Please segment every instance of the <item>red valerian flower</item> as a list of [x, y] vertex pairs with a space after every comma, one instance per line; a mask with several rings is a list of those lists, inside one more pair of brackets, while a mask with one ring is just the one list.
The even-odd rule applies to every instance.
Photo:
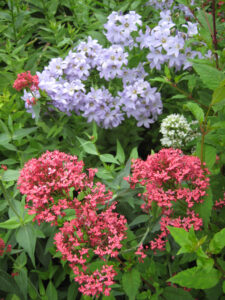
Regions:
[[[132, 176], [125, 178], [130, 184], [131, 188], [135, 188], [136, 185], [141, 185], [145, 187], [145, 192], [139, 195], [144, 201], [141, 207], [145, 213], [150, 213], [153, 204], [161, 208], [161, 232], [155, 240], [150, 243], [152, 249], [157, 249], [164, 250], [165, 248], [166, 238], [169, 233], [166, 227], [169, 225], [182, 228], [189, 230], [193, 224], [195, 230], [199, 230], [202, 225], [202, 221], [194, 211], [194, 205], [198, 203], [203, 203], [209, 183], [209, 178], [206, 176], [210, 173], [207, 168], [201, 166], [200, 158], [194, 156], [184, 155], [181, 150], [169, 148], [171, 149], [163, 149], [158, 153], [151, 155], [149, 155], [146, 161], [139, 159], [134, 160], [132, 166]], [[181, 210], [183, 215], [179, 216]], [[179, 215], [177, 210], [179, 207]]]
[[[102, 293], [108, 296], [110, 292], [110, 286], [114, 283], [113, 279], [116, 273], [112, 266], [105, 263], [107, 256], [112, 258], [117, 257], [122, 246], [122, 240], [126, 238], [126, 218], [113, 211], [117, 207], [115, 202], [109, 207], [109, 201], [112, 197], [112, 191], [106, 191], [105, 185], [99, 182], [94, 183], [94, 176], [97, 170], [95, 169], [88, 169], [88, 173], [83, 172], [84, 162], [78, 161], [76, 156], [69, 155], [56, 150], [52, 152], [47, 151], [38, 159], [32, 159], [26, 163], [20, 174], [18, 181], [18, 187], [21, 193], [26, 195], [26, 206], [30, 214], [35, 214], [35, 219], [38, 223], [45, 222], [50, 222], [54, 225], [58, 225], [58, 217], [66, 216], [64, 210], [69, 208], [74, 210], [74, 218], [69, 221], [65, 221], [60, 230], [55, 236], [55, 242], [58, 252], [61, 252], [63, 259], [68, 261], [75, 275], [75, 281], [81, 285], [79, 289], [83, 294], [90, 295], [98, 297]], [[91, 271], [89, 267], [90, 259], [94, 256], [98, 256], [101, 261], [106, 264], [99, 270]]]
[[26, 163], [20, 173], [18, 181], [18, 188], [21, 193], [26, 195], [26, 206], [29, 214], [36, 214], [34, 220], [37, 220], [39, 224], [44, 221], [49, 222], [53, 224], [57, 224], [57, 217], [65, 215], [64, 210], [73, 207], [74, 203], [73, 204], [74, 197], [70, 193], [71, 189], [74, 189], [75, 196], [79, 196], [80, 192], [91, 193], [93, 197], [97, 197], [100, 204], [105, 204], [105, 202], [111, 198], [112, 192], [105, 192], [105, 187], [99, 183], [94, 186], [93, 179], [96, 169], [89, 169], [87, 174], [83, 172], [84, 163], [78, 160], [76, 156], [72, 156], [56, 150], [52, 152], [47, 151], [39, 159], [32, 159]]
[[5, 243], [3, 239], [1, 237], [0, 239], [0, 256], [4, 256], [3, 255], [5, 251]]
[[223, 208], [225, 205], [225, 192], [224, 195], [224, 199], [220, 199], [217, 201], [215, 203], [213, 207], [215, 209], [219, 208]]
[[121, 241], [126, 238], [126, 224], [127, 222], [124, 216], [119, 216], [118, 213], [111, 211], [116, 208], [116, 203], [109, 207], [99, 213], [97, 213], [96, 199], [91, 199], [90, 194], [89, 199], [85, 198], [83, 202], [74, 199], [75, 203], [75, 214], [76, 218], [68, 222], [65, 222], [59, 233], [55, 234], [55, 243], [58, 251], [62, 253], [62, 259], [68, 261], [76, 276], [74, 280], [82, 286], [78, 289], [84, 294], [87, 295], [98, 296], [100, 292], [108, 296], [110, 290], [109, 285], [114, 284], [113, 279], [116, 274], [112, 266], [104, 265], [100, 272], [99, 270], [92, 272], [90, 272], [88, 261], [90, 256], [96, 255], [104, 261], [106, 255], [112, 257], [117, 257], [122, 246]]
[[38, 90], [38, 86], [39, 80], [37, 75], [31, 75], [30, 71], [26, 71], [28, 72], [21, 73], [17, 75], [17, 79], [15, 81], [13, 85], [13, 89], [14, 88], [18, 91], [22, 90], [24, 88], [29, 88], [31, 91]]
[[3, 256], [5, 252], [6, 253], [12, 252], [11, 251], [12, 246], [10, 244], [6, 246], [4, 241], [1, 237], [0, 240], [0, 256]]

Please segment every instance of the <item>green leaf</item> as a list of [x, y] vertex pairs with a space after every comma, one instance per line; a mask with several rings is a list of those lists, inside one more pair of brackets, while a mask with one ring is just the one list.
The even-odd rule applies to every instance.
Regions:
[[116, 299], [113, 295], [107, 296], [103, 295], [102, 298], [102, 300], [116, 300]]
[[3, 147], [11, 151], [13, 151], [17, 152], [17, 149], [13, 144], [7, 143], [1, 145], [3, 146]]
[[14, 159], [10, 158], [8, 159], [6, 159], [2, 161], [0, 161], [0, 164], [12, 165], [17, 163], [18, 161]]
[[115, 177], [113, 177], [111, 172], [103, 168], [98, 168], [98, 172], [96, 174], [97, 177], [101, 179], [112, 179]]
[[9, 229], [13, 229], [17, 228], [21, 225], [20, 222], [17, 217], [12, 217], [12, 218], [4, 222], [0, 223], [0, 228]]
[[177, 2], [186, 6], [190, 5], [189, 4], [187, 0], [177, 0]]
[[112, 155], [110, 154], [103, 154], [99, 156], [99, 157], [102, 162], [113, 163], [119, 164], [118, 160]]
[[203, 122], [204, 118], [204, 113], [202, 109], [198, 104], [190, 102], [189, 102], [185, 104], [184, 107], [185, 108], [189, 110], [199, 122], [201, 124]]
[[4, 181], [14, 181], [18, 179], [20, 172], [20, 170], [11, 170], [10, 169], [6, 170], [3, 174], [2, 179]]
[[34, 266], [35, 266], [35, 259], [34, 254], [36, 242], [36, 236], [35, 232], [33, 228], [33, 224], [31, 223], [29, 223], [25, 225], [21, 227], [20, 227], [16, 234], [16, 239], [19, 244], [29, 255], [31, 259]]
[[183, 253], [187, 253], [192, 252], [193, 247], [193, 243], [190, 239], [189, 237], [189, 233], [186, 230], [182, 228], [178, 228], [170, 226], [167, 226], [167, 227], [170, 232], [170, 233], [174, 239], [181, 248], [179, 251], [179, 254]]
[[59, 4], [59, 0], [51, 0], [49, 4], [48, 2], [49, 7], [48, 5], [48, 11], [52, 17], [53, 16], [54, 16], [57, 10]]
[[163, 296], [164, 296], [166, 300], [194, 300], [190, 293], [180, 288], [170, 287], [166, 287], [163, 292]]
[[18, 140], [21, 139], [26, 136], [33, 132], [35, 132], [37, 129], [37, 127], [33, 127], [31, 128], [23, 129], [19, 129], [14, 132], [12, 136], [13, 141], [14, 140]]
[[123, 149], [118, 139], [117, 141], [117, 146], [116, 159], [118, 159], [121, 164], [122, 162], [122, 165], [125, 161], [125, 154]]
[[[203, 149], [203, 159], [205, 163], [206, 161], [206, 168], [207, 166], [210, 170], [212, 168], [216, 160], [216, 156], [217, 152], [216, 148], [210, 145], [206, 144], [204, 144]], [[196, 147], [196, 154], [200, 159], [201, 155], [201, 143], [199, 142]]]
[[2, 128], [3, 131], [10, 136], [10, 133], [7, 127], [4, 122], [0, 119], [0, 124]]
[[137, 147], [136, 147], [134, 148], [133, 148], [130, 154], [130, 158], [133, 159], [137, 159], [138, 158], [138, 154]]
[[72, 300], [76, 299], [76, 297], [78, 293], [78, 285], [74, 282], [72, 282], [69, 287], [68, 289], [67, 296], [67, 300]]
[[98, 153], [96, 147], [92, 142], [84, 140], [85, 139], [79, 138], [77, 136], [77, 138], [81, 145], [84, 151], [89, 154], [98, 155]]
[[9, 142], [11, 140], [11, 136], [10, 135], [6, 133], [2, 133], [1, 135], [0, 133], [0, 145], [4, 145], [4, 144]]
[[222, 286], [224, 294], [225, 294], [225, 281], [223, 281], [223, 285]]
[[48, 300], [58, 300], [58, 294], [56, 289], [53, 283], [52, 282], [51, 280], [48, 285], [46, 290], [46, 294], [48, 298]]
[[0, 291], [5, 291], [3, 292], [11, 293], [11, 292], [15, 293], [23, 299], [23, 296], [22, 296], [18, 287], [18, 286], [13, 278], [7, 273], [1, 269], [0, 270]]
[[28, 282], [28, 293], [31, 299], [33, 300], [37, 300], [39, 295], [38, 294], [37, 289], [36, 291], [35, 285], [34, 287], [32, 283], [29, 279]]
[[178, 284], [183, 287], [198, 289], [207, 289], [211, 288], [216, 285], [219, 281], [221, 277], [221, 273], [216, 269], [212, 268], [208, 273], [205, 269], [197, 267], [195, 267], [180, 272], [166, 281], [168, 281], [177, 284]]
[[137, 295], [139, 288], [141, 284], [141, 280], [139, 271], [135, 269], [132, 269], [130, 272], [126, 273], [123, 274], [122, 279], [122, 286], [126, 294], [129, 298], [129, 300], [135, 300], [135, 296]]
[[35, 114], [35, 119], [36, 125], [39, 119], [40, 111], [40, 102], [39, 101], [34, 105], [33, 104], [32, 108]]
[[200, 217], [201, 218], [202, 218], [204, 225], [207, 226], [210, 220], [211, 215], [212, 211], [213, 203], [213, 197], [211, 188], [208, 188], [206, 192], [208, 194], [203, 198], [205, 202], [197, 204], [195, 209], [196, 213], [198, 213]]
[[193, 66], [193, 67], [200, 77], [200, 78], [202, 81], [209, 89], [214, 90], [218, 87], [220, 83], [225, 77], [225, 75], [220, 71], [208, 65], [202, 64], [198, 64], [194, 63]]
[[28, 284], [27, 269], [25, 268], [23, 268], [18, 271], [18, 275], [16, 277], [15, 275], [15, 280], [20, 289], [20, 290], [23, 295], [23, 299], [26, 300], [27, 298]]
[[149, 220], [149, 216], [145, 214], [141, 215], [140, 215], [135, 218], [129, 225], [129, 227], [131, 227], [138, 224], [147, 222]]
[[221, 86], [216, 89], [215, 90], [212, 96], [212, 100], [211, 104], [213, 105], [218, 103], [224, 100], [225, 100], [225, 86]]
[[178, 94], [173, 96], [172, 95], [171, 99], [180, 99], [187, 98], [187, 96], [182, 94]]
[[223, 229], [219, 232], [215, 234], [213, 238], [211, 240], [209, 245], [209, 249], [210, 253], [215, 254], [217, 254], [221, 252], [221, 251], [225, 246], [225, 228]]
[[26, 265], [27, 261], [27, 257], [25, 253], [26, 252], [22, 252], [17, 258], [14, 264], [14, 267], [17, 269], [21, 269]]

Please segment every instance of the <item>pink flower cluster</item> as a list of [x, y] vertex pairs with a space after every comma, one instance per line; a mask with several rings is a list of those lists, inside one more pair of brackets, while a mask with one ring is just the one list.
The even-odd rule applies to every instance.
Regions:
[[100, 183], [95, 187], [93, 189], [93, 180], [96, 170], [92, 169], [89, 169], [89, 174], [84, 173], [83, 170], [84, 165], [82, 161], [78, 161], [76, 156], [71, 156], [57, 150], [53, 152], [46, 151], [39, 159], [32, 159], [26, 163], [20, 173], [18, 181], [18, 187], [21, 193], [27, 195], [26, 200], [26, 206], [29, 210], [29, 214], [36, 214], [35, 219], [40, 225], [40, 222], [51, 222], [57, 226], [57, 217], [66, 215], [63, 210], [73, 207], [73, 197], [70, 196], [70, 192], [73, 187], [78, 196], [81, 191], [87, 191], [90, 189], [92, 195], [98, 197], [98, 202], [103, 202], [111, 198], [111, 192], [104, 194], [104, 187]]
[[217, 201], [215, 203], [213, 207], [214, 209], [223, 208], [225, 205], [225, 192], [224, 194], [224, 199], [220, 199]]
[[146, 249], [148, 249], [148, 246], [144, 248], [142, 244], [138, 247], [138, 248], [136, 252], [135, 253], [137, 256], [138, 254], [138, 261], [142, 263], [144, 262], [144, 258], [148, 256], [144, 253], [145, 248]]
[[27, 206], [30, 214], [36, 214], [35, 218], [39, 224], [42, 222], [51, 222], [53, 226], [58, 224], [58, 219], [65, 217], [65, 209], [74, 209], [74, 218], [69, 221], [65, 221], [59, 232], [55, 236], [55, 242], [57, 249], [62, 255], [62, 259], [68, 261], [75, 275], [75, 281], [82, 285], [79, 289], [83, 294], [97, 296], [101, 293], [109, 295], [110, 290], [109, 286], [113, 284], [113, 279], [116, 274], [111, 265], [106, 264], [99, 270], [91, 272], [89, 268], [91, 260], [93, 256], [98, 256], [100, 260], [105, 262], [107, 257], [113, 258], [118, 256], [118, 251], [122, 246], [121, 241], [126, 238], [126, 220], [124, 216], [120, 216], [113, 211], [116, 207], [116, 202], [109, 206], [109, 201], [112, 197], [112, 191], [105, 191], [105, 186], [99, 182], [95, 183], [93, 181], [96, 169], [89, 169], [87, 174], [83, 172], [84, 165], [82, 161], [78, 161], [76, 157], [57, 151], [51, 152], [47, 152], [38, 159], [32, 159], [26, 163], [20, 174], [18, 181], [18, 187], [21, 193], [26, 195]]
[[109, 285], [113, 284], [113, 278], [116, 274], [112, 267], [112, 266], [105, 265], [101, 270], [97, 270], [92, 274], [90, 276], [89, 263], [89, 258], [96, 255], [105, 262], [106, 257], [118, 257], [118, 251], [122, 246], [121, 241], [126, 238], [125, 234], [126, 228], [126, 220], [124, 216], [120, 216], [115, 212], [112, 211], [116, 208], [116, 203], [107, 208], [99, 213], [96, 203], [96, 199], [89, 197], [89, 199], [86, 198], [81, 202], [74, 198], [74, 206], [76, 218], [68, 222], [65, 222], [59, 233], [55, 234], [55, 241], [57, 248], [62, 254], [62, 258], [70, 262], [70, 266], [76, 275], [75, 279], [78, 283], [83, 285], [79, 290], [86, 295], [97, 296], [101, 293], [108, 295], [110, 290]]
[[13, 89], [14, 88], [18, 91], [22, 90], [24, 88], [29, 88], [31, 91], [38, 90], [38, 88], [39, 80], [37, 75], [32, 76], [30, 72], [31, 71], [26, 71], [28, 72], [21, 73], [17, 75], [17, 79], [15, 81], [13, 85]]
[[181, 150], [169, 148], [171, 149], [162, 149], [159, 153], [148, 156], [146, 161], [139, 159], [133, 160], [132, 171], [132, 176], [125, 178], [130, 184], [132, 189], [137, 185], [141, 185], [145, 187], [145, 192], [139, 196], [143, 197], [144, 203], [141, 207], [147, 214], [151, 211], [153, 203], [157, 204], [157, 206], [161, 208], [161, 218], [160, 222], [161, 228], [161, 232], [156, 239], [150, 242], [151, 249], [165, 250], [166, 238], [169, 233], [167, 226], [169, 225], [182, 228], [189, 230], [193, 225], [195, 230], [199, 230], [202, 225], [202, 221], [193, 209], [196, 203], [201, 203], [205, 200], [202, 198], [206, 195], [206, 191], [209, 185], [209, 178], [206, 176], [210, 173], [206, 168], [202, 168], [199, 158], [194, 156], [184, 155]]
[[0, 240], [0, 256], [3, 256], [5, 252], [6, 253], [11, 252], [11, 245], [8, 245], [7, 248], [4, 241], [1, 237]]

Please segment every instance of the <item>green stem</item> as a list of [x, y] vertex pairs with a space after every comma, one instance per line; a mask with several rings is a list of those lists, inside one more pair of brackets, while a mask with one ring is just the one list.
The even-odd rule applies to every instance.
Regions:
[[212, 35], [213, 43], [215, 51], [216, 68], [219, 69], [219, 63], [218, 54], [216, 53], [218, 45], [217, 45], [218, 43], [217, 38], [216, 21], [216, 1], [214, 0], [212, 0], [212, 7], [213, 13], [212, 11], [213, 19], [213, 37]]
[[142, 237], [141, 241], [136, 246], [129, 249], [125, 250], [119, 253], [121, 254], [135, 250], [140, 247], [143, 243], [149, 232], [151, 228], [150, 224], [149, 226], [148, 226], [146, 231]]
[[145, 239], [147, 236], [150, 230], [150, 226], [148, 226], [146, 231], [144, 235], [141, 240], [137, 246], [138, 249], [141, 245], [142, 245], [145, 240]]
[[212, 106], [212, 104], [210, 104], [208, 108], [208, 110], [205, 116], [203, 124], [201, 127], [202, 136], [201, 139], [201, 150], [200, 154], [201, 166], [203, 166], [203, 161], [204, 163], [203, 159], [204, 153], [204, 142], [206, 134], [208, 133], [207, 128], [207, 119]]
[[24, 226], [23, 220], [19, 214], [17, 212], [12, 203], [9, 195], [6, 189], [5, 188], [5, 187], [1, 180], [0, 181], [0, 186], [2, 190], [4, 196], [8, 203], [10, 207], [18, 218], [22, 226], [23, 224]]
[[171, 82], [170, 83], [172, 87], [173, 87], [182, 94], [184, 95], [189, 99], [195, 102], [201, 106], [205, 108], [207, 108], [209, 107], [201, 103], [196, 99], [192, 97], [192, 95], [187, 93], [183, 90], [178, 87], [175, 83]]

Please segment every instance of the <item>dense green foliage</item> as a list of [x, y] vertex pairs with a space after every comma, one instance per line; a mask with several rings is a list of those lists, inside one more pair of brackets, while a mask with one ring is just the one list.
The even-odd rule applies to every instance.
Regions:
[[[74, 114], [68, 115], [56, 109], [47, 110], [48, 103], [43, 92], [40, 104], [36, 105], [37, 115], [34, 119], [26, 111], [21, 97], [22, 93], [12, 88], [18, 73], [30, 70], [32, 74], [42, 71], [51, 59], [57, 57], [65, 58], [69, 51], [88, 36], [98, 40], [103, 47], [109, 47], [109, 43], [103, 33], [103, 27], [112, 11], [124, 13], [134, 11], [142, 16], [143, 28], [147, 25], [152, 28], [158, 24], [159, 12], [152, 7], [144, 5], [149, 1], [139, 0], [78, 0], [45, 0], [0, 0], [0, 157], [0, 204], [0, 239], [4, 240], [5, 245], [12, 245], [12, 250], [2, 254], [0, 244], [0, 298], [8, 300], [20, 300], [35, 299], [50, 300], [97, 299], [83, 294], [78, 290], [79, 286], [74, 280], [74, 275], [68, 263], [62, 259], [54, 243], [54, 237], [59, 228], [46, 223], [38, 224], [25, 208], [26, 196], [21, 194], [16, 186], [20, 171], [30, 159], [40, 157], [44, 152], [57, 150], [73, 155], [84, 161], [85, 169], [98, 168], [95, 181], [101, 181], [113, 194], [113, 198], [117, 203], [116, 211], [127, 219], [127, 237], [124, 241], [118, 257], [112, 263], [117, 272], [110, 296], [100, 295], [100, 299], [175, 300], [225, 300], [225, 231], [224, 227], [225, 211], [224, 205], [215, 205], [219, 200], [224, 199], [225, 185], [225, 62], [223, 9], [216, 1], [201, 1], [195, 5], [190, 5], [190, 1], [182, 0], [176, 1], [190, 7], [200, 25], [199, 33], [186, 42], [195, 46], [194, 50], [206, 54], [208, 50], [212, 51], [211, 59], [191, 59], [192, 67], [178, 71], [164, 64], [161, 70], [151, 69], [144, 65], [148, 73], [147, 81], [160, 92], [164, 111], [150, 128], [138, 127], [134, 119], [128, 118], [116, 128], [106, 129], [98, 127], [95, 122], [88, 123], [84, 117]], [[196, 121], [197, 134], [191, 142], [182, 149], [185, 154], [196, 156], [200, 159], [201, 167], [205, 165], [209, 170], [210, 185], [201, 203], [196, 204], [195, 211], [203, 221], [202, 229], [195, 231], [192, 226], [189, 231], [168, 225], [168, 238], [164, 251], [146, 248], [144, 262], [140, 261], [135, 253], [141, 244], [146, 247], [160, 229], [161, 208], [155, 204], [147, 213], [140, 208], [144, 201], [138, 196], [146, 191], [146, 187], [138, 184], [133, 190], [124, 178], [131, 175], [131, 160], [139, 158], [146, 161], [147, 156], [159, 152], [162, 148], [161, 141], [160, 124], [165, 117], [175, 113], [184, 114], [188, 121]], [[146, 48], [141, 51], [135, 48], [130, 51], [128, 66], [133, 69], [146, 60]], [[93, 270], [102, 267], [102, 262], [94, 256], [90, 258], [90, 265]], [[176, 28], [181, 28], [186, 18], [181, 14], [176, 16]], [[67, 211], [66, 221], [75, 218], [72, 211]], [[112, 82], [111, 89], [117, 90], [118, 84], [116, 80]], [[175, 208], [177, 213], [183, 212], [178, 203]], [[216, 15], [213, 6], [216, 2]], [[188, 186], [189, 182], [182, 183]]]

